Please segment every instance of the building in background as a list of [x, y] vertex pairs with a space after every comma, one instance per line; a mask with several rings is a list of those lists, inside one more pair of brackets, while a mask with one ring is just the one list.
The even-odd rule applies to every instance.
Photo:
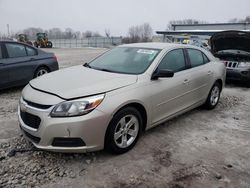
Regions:
[[250, 23], [246, 22], [244, 23], [222, 23], [202, 24], [172, 24], [172, 30], [162, 31], [156, 31], [157, 34], [161, 35], [158, 39], [159, 41], [159, 38], [164, 42], [187, 43], [193, 42], [202, 44], [207, 43], [211, 36], [216, 32], [218, 32], [226, 30], [238, 30], [249, 31], [250, 33]]
[[221, 23], [203, 24], [173, 24], [172, 26], [172, 30], [176, 31], [181, 30], [250, 30], [250, 23], [246, 23], [248, 22], [244, 23]]

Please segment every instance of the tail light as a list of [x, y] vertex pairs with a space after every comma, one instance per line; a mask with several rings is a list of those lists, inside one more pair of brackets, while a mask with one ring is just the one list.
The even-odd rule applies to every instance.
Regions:
[[54, 53], [53, 58], [57, 63], [57, 58], [55, 54]]

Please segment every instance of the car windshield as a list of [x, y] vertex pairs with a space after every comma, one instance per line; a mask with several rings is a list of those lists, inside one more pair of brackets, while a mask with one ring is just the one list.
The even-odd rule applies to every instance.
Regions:
[[140, 74], [146, 71], [146, 70], [155, 58], [159, 52], [160, 50], [156, 49], [125, 47], [119, 47], [111, 50], [105, 53], [88, 64], [87, 67], [99, 70], [118, 73], [133, 74]]

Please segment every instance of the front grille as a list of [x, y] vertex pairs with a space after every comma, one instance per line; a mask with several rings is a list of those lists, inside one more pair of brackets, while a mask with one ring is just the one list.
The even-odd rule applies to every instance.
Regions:
[[32, 135], [24, 130], [25, 129], [22, 129], [21, 125], [20, 127], [21, 129], [25, 135], [26, 136], [35, 143], [39, 144], [38, 143], [40, 142], [40, 138]]
[[32, 102], [31, 102], [27, 100], [23, 99], [29, 106], [41, 109], [47, 109], [51, 107], [53, 105], [45, 105], [39, 104]]
[[225, 61], [225, 64], [227, 68], [234, 68], [238, 67], [239, 62], [238, 64], [238, 62], [230, 61]]
[[59, 147], [79, 147], [84, 146], [86, 145], [82, 139], [80, 138], [54, 138], [52, 144], [52, 146]]
[[41, 122], [41, 119], [39, 117], [26, 112], [22, 112], [21, 110], [20, 115], [24, 123], [28, 126], [35, 129], [38, 129]]

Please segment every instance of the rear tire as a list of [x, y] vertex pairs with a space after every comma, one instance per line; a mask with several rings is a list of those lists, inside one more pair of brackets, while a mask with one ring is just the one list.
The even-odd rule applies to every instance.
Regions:
[[112, 153], [119, 154], [125, 153], [134, 147], [138, 140], [142, 129], [142, 119], [141, 115], [138, 110], [132, 107], [126, 107], [115, 114], [108, 127], [105, 137], [105, 149]]
[[36, 78], [48, 73], [49, 73], [49, 72], [48, 68], [44, 67], [40, 67], [35, 71], [34, 76], [34, 78]]
[[210, 91], [206, 101], [204, 105], [205, 108], [208, 109], [214, 109], [217, 105], [219, 101], [222, 88], [221, 83], [220, 85], [217, 81], [212, 87]]
[[48, 41], [47, 46], [48, 48], [52, 48], [53, 46], [53, 45], [51, 41]]

